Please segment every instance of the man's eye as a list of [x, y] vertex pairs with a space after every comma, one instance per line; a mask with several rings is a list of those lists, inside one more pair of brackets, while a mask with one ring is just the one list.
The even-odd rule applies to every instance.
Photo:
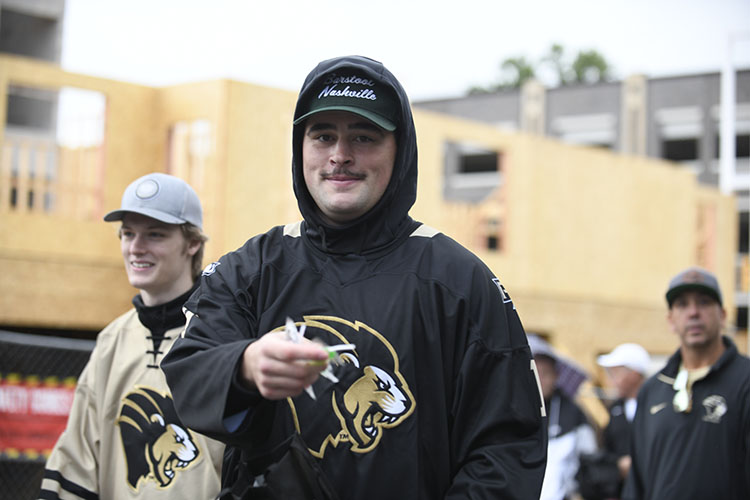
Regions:
[[371, 137], [362, 135], [364, 136], [358, 136], [356, 139], [357, 142], [368, 143], [372, 142], [375, 140]]
[[149, 235], [149, 237], [154, 238], [161, 238], [165, 237], [165, 234], [160, 232], [150, 232]]

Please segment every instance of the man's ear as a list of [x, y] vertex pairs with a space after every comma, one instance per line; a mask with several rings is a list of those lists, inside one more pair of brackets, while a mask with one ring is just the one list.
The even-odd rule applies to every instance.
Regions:
[[676, 334], [674, 324], [672, 317], [672, 310], [671, 305], [668, 310], [666, 315], [666, 319], [671, 331]]
[[191, 257], [195, 255], [198, 251], [199, 250], [202, 243], [201, 241], [197, 239], [193, 239], [188, 242], [187, 248], [187, 252]]

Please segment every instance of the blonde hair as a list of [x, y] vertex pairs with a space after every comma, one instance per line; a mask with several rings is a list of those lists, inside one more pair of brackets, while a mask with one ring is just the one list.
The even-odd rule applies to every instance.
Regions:
[[205, 249], [205, 243], [209, 238], [204, 234], [200, 228], [188, 222], [179, 225], [186, 240], [186, 245], [193, 241], [200, 241], [200, 246], [198, 250], [193, 256], [191, 266], [192, 276], [194, 281], [198, 279], [203, 269], [202, 263]]

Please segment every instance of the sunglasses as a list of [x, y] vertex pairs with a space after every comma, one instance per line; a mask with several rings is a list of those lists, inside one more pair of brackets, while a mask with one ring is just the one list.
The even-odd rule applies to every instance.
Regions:
[[678, 374], [673, 383], [673, 387], [676, 391], [673, 401], [673, 407], [676, 412], [683, 413], [690, 413], [692, 404], [692, 398], [687, 386], [688, 380], [688, 371], [683, 369]]

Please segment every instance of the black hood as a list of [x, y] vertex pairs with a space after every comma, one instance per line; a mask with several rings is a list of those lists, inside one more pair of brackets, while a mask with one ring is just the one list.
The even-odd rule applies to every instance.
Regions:
[[303, 232], [312, 244], [327, 253], [345, 254], [350, 253], [365, 255], [379, 254], [400, 238], [407, 236], [415, 224], [407, 214], [416, 200], [417, 176], [417, 151], [415, 130], [410, 106], [406, 93], [394, 75], [379, 62], [362, 56], [338, 57], [321, 62], [307, 77], [300, 91], [294, 116], [295, 120], [304, 113], [302, 103], [306, 102], [311, 89], [318, 88], [319, 79], [333, 72], [340, 74], [354, 71], [389, 87], [397, 97], [401, 108], [396, 130], [397, 152], [392, 176], [384, 195], [370, 211], [345, 225], [335, 227], [325, 223], [318, 208], [306, 187], [302, 169], [302, 144], [304, 133], [304, 122], [294, 126], [292, 170], [294, 190], [300, 211], [304, 219]]

